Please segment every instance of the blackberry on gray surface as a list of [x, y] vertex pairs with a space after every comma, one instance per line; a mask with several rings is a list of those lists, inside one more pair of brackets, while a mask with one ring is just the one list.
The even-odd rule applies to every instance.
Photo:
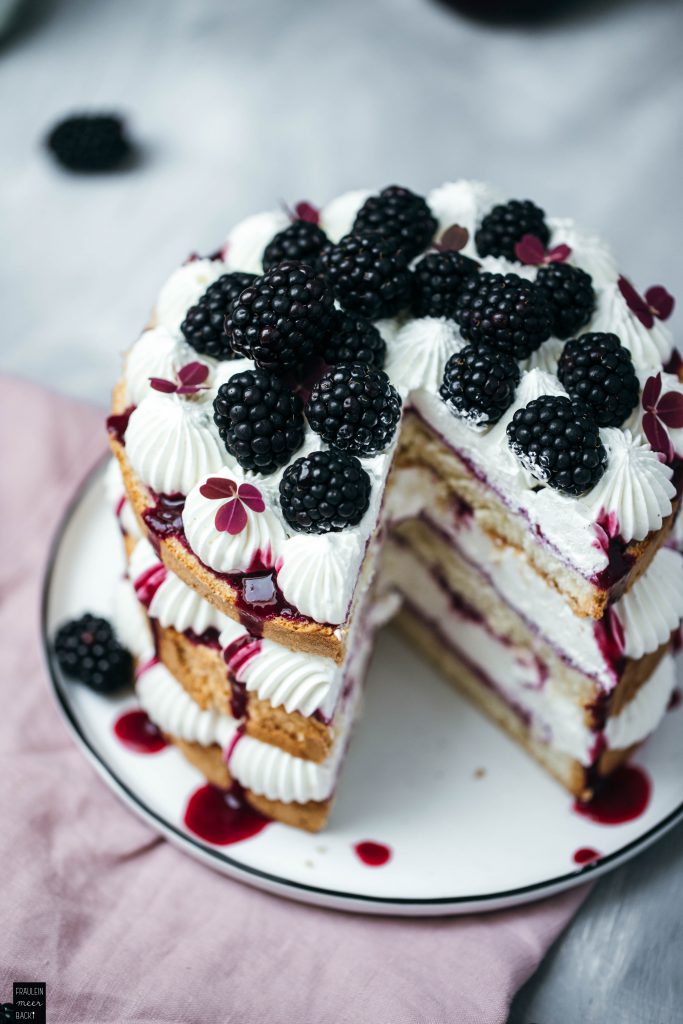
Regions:
[[411, 304], [411, 312], [416, 317], [454, 317], [458, 296], [465, 280], [478, 272], [478, 265], [476, 261], [454, 251], [429, 253], [418, 262], [413, 271], [413, 288]]
[[181, 331], [187, 341], [198, 353], [220, 360], [237, 359], [226, 333], [226, 318], [229, 314], [236, 299], [256, 278], [254, 274], [234, 272], [222, 275], [208, 287], [196, 304], [189, 309], [181, 326]]
[[296, 220], [277, 234], [265, 248], [263, 256], [263, 268], [267, 270], [279, 263], [286, 261], [303, 261], [314, 267], [323, 248], [329, 244], [326, 234], [317, 224], [308, 221]]
[[528, 233], [540, 239], [543, 245], [547, 246], [550, 235], [545, 219], [544, 211], [529, 200], [511, 200], [506, 203], [497, 205], [484, 217], [475, 235], [476, 250], [480, 256], [501, 256], [513, 261], [517, 259], [514, 246]]
[[132, 146], [125, 133], [124, 121], [117, 115], [84, 114], [67, 117], [55, 125], [50, 131], [46, 140], [46, 145], [60, 164], [69, 170], [81, 172], [94, 172], [111, 170], [121, 165], [131, 154]]
[[58, 629], [54, 642], [54, 652], [61, 670], [68, 676], [82, 682], [97, 692], [109, 693], [131, 684], [133, 677], [133, 661], [131, 655], [118, 641], [109, 622], [86, 612], [78, 619], [67, 622]]
[[386, 352], [386, 344], [377, 327], [363, 318], [337, 310], [332, 333], [320, 353], [329, 365], [352, 363], [364, 363], [381, 369], [384, 363]]
[[591, 276], [581, 269], [566, 263], [555, 262], [540, 268], [535, 282], [542, 291], [551, 309], [553, 324], [552, 333], [561, 340], [572, 336], [589, 322], [595, 306], [595, 293], [593, 289]]
[[213, 404], [213, 416], [220, 435], [228, 452], [233, 455], [244, 469], [263, 474], [271, 473], [289, 461], [293, 453], [301, 447], [304, 434], [303, 404], [301, 398], [293, 393], [275, 373], [260, 369], [254, 369], [235, 374], [219, 388]]
[[520, 376], [519, 366], [514, 359], [487, 346], [477, 346], [469, 345], [451, 356], [446, 365], [440, 391], [441, 397], [455, 413], [473, 425], [493, 424], [498, 421], [512, 403]]
[[395, 432], [401, 414], [401, 398], [383, 371], [361, 364], [334, 365], [315, 385], [306, 408], [306, 413], [310, 426], [329, 444], [341, 450], [367, 456], [380, 452], [389, 444]]
[[458, 297], [455, 318], [460, 326], [463, 337], [475, 344], [486, 344], [517, 359], [525, 359], [550, 336], [552, 328], [552, 313], [544, 295], [534, 283], [513, 274], [480, 273], [465, 280]]
[[544, 395], [516, 411], [507, 427], [508, 444], [522, 464], [535, 477], [564, 494], [577, 496], [591, 489], [603, 475], [608, 457], [600, 438], [597, 424], [585, 405], [578, 401], [562, 396]]
[[372, 320], [393, 316], [409, 304], [412, 276], [403, 256], [394, 252], [391, 243], [376, 233], [364, 232], [344, 236], [337, 245], [332, 246], [323, 252], [320, 259], [323, 272], [329, 282], [335, 297], [345, 310]]
[[371, 479], [356, 457], [342, 452], [331, 450], [316, 452], [298, 459], [285, 470], [280, 485], [280, 499], [283, 515], [293, 529], [307, 533], [319, 533], [337, 532], [359, 523], [369, 506]]
[[424, 198], [403, 187], [394, 185], [385, 188], [380, 194], [368, 197], [356, 216], [352, 230], [353, 234], [377, 233], [389, 241], [394, 250], [402, 252], [406, 259], [411, 259], [426, 248], [431, 242], [437, 227], [437, 222]]
[[582, 400], [590, 410], [598, 425], [602, 427], [619, 427], [639, 402], [640, 388], [630, 352], [621, 344], [619, 338], [614, 333], [586, 333], [578, 338], [568, 341], [564, 347], [558, 363], [558, 376], [570, 396]]
[[286, 261], [268, 270], [264, 275], [255, 279], [241, 294], [233, 305], [226, 327], [234, 351], [253, 360], [258, 367], [280, 371], [305, 364], [318, 346], [324, 343], [332, 328], [334, 308], [332, 291], [322, 276], [305, 263]]

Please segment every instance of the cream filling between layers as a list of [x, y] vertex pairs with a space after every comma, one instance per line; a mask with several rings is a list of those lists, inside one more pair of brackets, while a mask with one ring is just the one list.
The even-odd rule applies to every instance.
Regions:
[[355, 685], [335, 726], [335, 740], [331, 754], [323, 763], [317, 763], [293, 756], [278, 748], [242, 733], [240, 721], [219, 712], [201, 709], [161, 663], [156, 663], [140, 671], [136, 686], [140, 705], [159, 729], [173, 737], [207, 746], [218, 744], [225, 752], [226, 763], [231, 776], [246, 788], [269, 799], [287, 803], [325, 800], [332, 795], [357, 707], [361, 688], [360, 681]]
[[[598, 734], [586, 725], [585, 711], [576, 701], [559, 692], [551, 677], [547, 678], [544, 667], [529, 650], [516, 647], [495, 636], [484, 622], [456, 607], [448, 591], [441, 586], [426, 566], [409, 551], [389, 542], [384, 569], [389, 580], [402, 593], [409, 608], [424, 619], [447, 644], [528, 723], [531, 736], [535, 741], [551, 745], [585, 765], [593, 763]], [[664, 711], [662, 674], [671, 673], [669, 654], [657, 670], [638, 692], [641, 700], [636, 708], [626, 705], [619, 714], [608, 720], [613, 723], [605, 735], [610, 747], [628, 746], [645, 738], [656, 727]]]

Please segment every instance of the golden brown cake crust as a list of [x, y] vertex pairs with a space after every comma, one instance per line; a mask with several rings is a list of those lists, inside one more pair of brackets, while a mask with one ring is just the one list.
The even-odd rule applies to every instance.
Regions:
[[[226, 615], [236, 621], [240, 621], [235, 592], [231, 586], [207, 568], [176, 538], [162, 538], [158, 546], [160, 558], [170, 571]], [[283, 617], [274, 617], [263, 622], [263, 636], [290, 649], [330, 658], [341, 664], [344, 656], [343, 629], [309, 620], [290, 620]], [[154, 505], [148, 490], [137, 477], [128, 461], [125, 446], [110, 434], [110, 446], [120, 466], [126, 494], [144, 536], [151, 537], [142, 514]], [[125, 408], [125, 385], [121, 380], [114, 389], [112, 407], [113, 413], [122, 413]]]
[[[194, 642], [172, 628], [165, 628], [156, 623], [155, 628], [158, 655], [160, 659], [193, 700], [203, 709], [212, 709], [224, 714], [231, 714], [232, 687], [228, 677], [227, 668], [220, 651]], [[246, 735], [279, 748], [296, 757], [320, 763], [329, 755], [334, 741], [333, 729], [314, 718], [307, 718], [297, 712], [287, 712], [281, 707], [273, 707], [268, 701], [262, 700], [254, 693], [246, 693]]]
[[[290, 803], [274, 800], [245, 789], [245, 798], [250, 805], [268, 817], [285, 824], [311, 832], [316, 832], [323, 828], [327, 821], [332, 803], [332, 797], [320, 802], [310, 801], [304, 804]], [[200, 771], [209, 782], [221, 789], [229, 789], [232, 783], [228, 769], [223, 759], [221, 748], [217, 745], [204, 747], [197, 743], [185, 741], [166, 733], [166, 738], [176, 746], [187, 760]]]

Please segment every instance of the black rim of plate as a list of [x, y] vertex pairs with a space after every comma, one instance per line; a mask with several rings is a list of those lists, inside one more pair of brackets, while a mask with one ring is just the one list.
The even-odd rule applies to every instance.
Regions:
[[145, 803], [114, 771], [86, 737], [63, 692], [59, 672], [48, 636], [47, 617], [55, 567], [64, 534], [73, 516], [87, 493], [104, 470], [111, 456], [107, 454], [97, 461], [78, 486], [63, 515], [50, 546], [41, 597], [41, 636], [44, 656], [57, 702], [76, 737], [103, 774], [107, 776], [116, 790], [138, 808], [144, 818], [158, 825], [163, 833], [175, 836], [180, 845], [193, 846], [217, 864], [228, 864], [236, 877], [241, 875], [263, 880], [290, 892], [292, 899], [298, 891], [345, 903], [358, 903], [375, 906], [384, 906], [389, 915], [392, 907], [458, 907], [499, 903], [503, 901], [525, 902], [587, 881], [595, 874], [602, 875], [612, 866], [616, 867], [633, 853], [645, 848], [683, 819], [683, 802], [673, 811], [642, 835], [597, 861], [552, 878], [511, 889], [479, 895], [421, 898], [395, 896], [377, 896], [330, 889], [299, 882], [252, 867], [227, 855], [222, 849], [205, 844], [191, 833], [168, 821]]

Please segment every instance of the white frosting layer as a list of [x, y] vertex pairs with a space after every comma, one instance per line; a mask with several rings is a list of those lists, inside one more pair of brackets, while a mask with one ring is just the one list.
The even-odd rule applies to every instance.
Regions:
[[183, 524], [188, 542], [202, 562], [219, 572], [247, 572], [257, 561], [264, 566], [274, 565], [284, 542], [284, 531], [280, 520], [271, 509], [271, 502], [267, 502], [267, 506], [263, 512], [255, 511], [243, 503], [247, 524], [239, 533], [233, 534], [216, 529], [216, 514], [227, 499], [210, 499], [201, 494], [201, 488], [209, 476], [234, 481], [238, 486], [246, 482], [243, 476], [233, 469], [217, 469], [197, 480], [197, 485], [188, 493], [183, 512]]
[[609, 535], [620, 537], [626, 542], [643, 540], [652, 530], [660, 529], [664, 518], [672, 513], [671, 499], [675, 496], [675, 488], [671, 482], [672, 470], [662, 462], [647, 443], [618, 428], [608, 428], [601, 431], [601, 436], [608, 455], [607, 468], [602, 478], [585, 498], [585, 503], [596, 522], [602, 515], [607, 517]]
[[221, 469], [229, 457], [225, 451], [213, 422], [212, 406], [206, 399], [168, 394], [152, 391], [144, 398], [131, 415], [126, 433], [126, 452], [132, 467], [143, 482], [159, 494], [188, 494], [198, 480]]
[[293, 756], [278, 748], [245, 735], [236, 739], [240, 723], [228, 715], [200, 708], [162, 664], [156, 663], [140, 674], [136, 686], [139, 701], [151, 720], [164, 732], [174, 737], [206, 746], [217, 744], [230, 752], [228, 765], [231, 776], [247, 789], [273, 800], [302, 803], [327, 799], [333, 791], [355, 709], [354, 701], [350, 701], [343, 720], [339, 724], [332, 753], [323, 763], [316, 763]]
[[548, 374], [556, 375], [559, 359], [563, 349], [565, 342], [557, 338], [551, 337], [546, 341], [537, 349], [524, 361], [520, 364], [523, 370], [529, 371], [534, 369], [538, 369]]
[[621, 623], [624, 633], [624, 653], [629, 657], [638, 658], [656, 649], [667, 640], [683, 619], [683, 555], [671, 549], [660, 548], [647, 570], [615, 605], [613, 610]]
[[260, 698], [269, 701], [274, 707], [283, 706], [287, 712], [299, 711], [305, 718], [329, 703], [330, 694], [338, 691], [342, 673], [331, 659], [291, 651], [271, 641], [261, 640], [258, 654], [247, 660], [237, 673], [237, 678], [246, 685], [248, 691], [257, 693]]
[[337, 624], [345, 621], [352, 599], [364, 553], [364, 547], [357, 532], [349, 530], [336, 533], [317, 535], [294, 535], [283, 544], [277, 577], [278, 584], [288, 602], [292, 603], [302, 614], [319, 621]]
[[262, 259], [264, 250], [270, 241], [290, 224], [290, 219], [283, 210], [263, 212], [247, 217], [236, 225], [229, 234], [226, 242], [225, 261], [228, 270], [255, 274], [259, 275], [263, 273]]
[[582, 230], [572, 219], [547, 217], [546, 222], [550, 230], [549, 249], [564, 244], [570, 246], [571, 252], [567, 262], [579, 267], [592, 276], [594, 288], [601, 288], [612, 284], [619, 278], [616, 262], [610, 248], [601, 239]]
[[448, 182], [430, 192], [427, 199], [429, 206], [438, 223], [437, 235], [456, 223], [469, 231], [468, 243], [461, 251], [466, 255], [477, 258], [474, 236], [477, 228], [486, 213], [499, 203], [504, 201], [503, 197], [491, 187], [479, 181], [461, 179], [455, 182]]
[[609, 717], [606, 724], [605, 735], [608, 746], [613, 749], [625, 749], [643, 740], [657, 728], [666, 710], [676, 683], [675, 661], [671, 655], [666, 655], [655, 671], [645, 684], [640, 687], [634, 696], [621, 710], [617, 715]]
[[668, 329], [656, 319], [652, 328], [646, 328], [629, 308], [617, 284], [612, 283], [600, 291], [595, 315], [589, 327], [590, 331], [601, 332], [611, 332], [617, 335], [622, 345], [630, 351], [635, 367], [640, 370], [660, 370], [663, 363], [667, 362], [673, 352], [673, 339]]
[[144, 663], [151, 659], [154, 655], [154, 643], [148, 620], [144, 610], [137, 597], [132, 583], [127, 577], [117, 581], [114, 592], [114, 612], [113, 617], [115, 632], [120, 642], [139, 662]]
[[443, 376], [445, 366], [450, 356], [466, 345], [454, 321], [443, 318], [426, 317], [411, 320], [398, 331], [389, 348], [385, 369], [393, 384], [404, 393], [412, 389], [423, 388], [438, 392]]
[[355, 190], [346, 192], [335, 198], [325, 205], [320, 212], [320, 227], [334, 244], [351, 231], [356, 216], [362, 206], [372, 193], [367, 190]]
[[190, 307], [196, 304], [207, 288], [227, 270], [226, 265], [221, 260], [199, 259], [192, 259], [172, 273], [163, 286], [158, 297], [155, 312], [155, 324], [166, 328], [174, 337], [181, 338], [180, 327]]
[[185, 365], [198, 359], [197, 353], [189, 346], [180, 341], [165, 327], [159, 325], [144, 331], [126, 355], [124, 374], [127, 404], [138, 405], [151, 390], [149, 377], [157, 377], [173, 380], [176, 371]]

